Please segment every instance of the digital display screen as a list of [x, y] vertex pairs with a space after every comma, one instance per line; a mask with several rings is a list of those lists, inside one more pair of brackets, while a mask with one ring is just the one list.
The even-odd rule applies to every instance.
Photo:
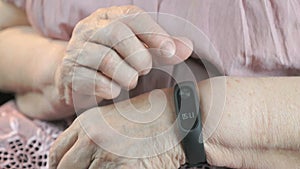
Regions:
[[188, 86], [184, 86], [180, 88], [177, 93], [179, 113], [178, 116], [180, 119], [180, 123], [181, 127], [185, 130], [192, 130], [197, 127], [198, 123], [198, 118], [199, 109], [196, 105], [195, 102], [195, 98], [193, 90], [189, 87]]

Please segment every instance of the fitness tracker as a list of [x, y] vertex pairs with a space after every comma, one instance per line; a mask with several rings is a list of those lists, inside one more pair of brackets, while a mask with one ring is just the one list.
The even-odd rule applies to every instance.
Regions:
[[174, 96], [175, 108], [177, 117], [179, 133], [181, 137], [179, 138], [183, 138], [182, 142], [183, 148], [187, 158], [187, 163], [188, 167], [193, 167], [197, 166], [198, 167], [207, 164], [203, 141], [202, 133], [201, 115], [199, 106], [199, 102], [198, 95], [193, 82], [188, 81], [186, 82], [182, 82], [176, 85], [174, 89]]

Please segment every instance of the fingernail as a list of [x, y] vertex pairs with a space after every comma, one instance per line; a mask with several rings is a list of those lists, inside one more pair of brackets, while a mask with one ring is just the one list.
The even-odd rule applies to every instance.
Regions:
[[171, 57], [175, 55], [176, 49], [174, 42], [167, 40], [169, 41], [164, 42], [161, 46], [160, 48], [162, 56], [171, 58]]

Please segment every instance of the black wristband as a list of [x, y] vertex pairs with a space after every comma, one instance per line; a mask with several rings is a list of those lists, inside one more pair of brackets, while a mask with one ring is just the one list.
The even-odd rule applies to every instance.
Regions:
[[193, 82], [184, 82], [177, 84], [174, 89], [174, 99], [177, 118], [179, 131], [181, 138], [183, 137], [182, 143], [184, 151], [187, 157], [188, 167], [192, 167], [196, 166], [198, 167], [208, 163], [206, 161], [206, 156], [203, 143], [201, 117], [198, 95]]

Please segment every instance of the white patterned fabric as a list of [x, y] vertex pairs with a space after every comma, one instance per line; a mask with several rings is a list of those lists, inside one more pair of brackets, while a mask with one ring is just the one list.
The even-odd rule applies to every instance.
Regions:
[[63, 131], [65, 124], [61, 123], [55, 124], [50, 123], [36, 120], [32, 120], [26, 117], [19, 112], [15, 107], [15, 103], [11, 101], [0, 107], [0, 169], [47, 169], [48, 165], [47, 163], [49, 150], [52, 144], [61, 132]]

